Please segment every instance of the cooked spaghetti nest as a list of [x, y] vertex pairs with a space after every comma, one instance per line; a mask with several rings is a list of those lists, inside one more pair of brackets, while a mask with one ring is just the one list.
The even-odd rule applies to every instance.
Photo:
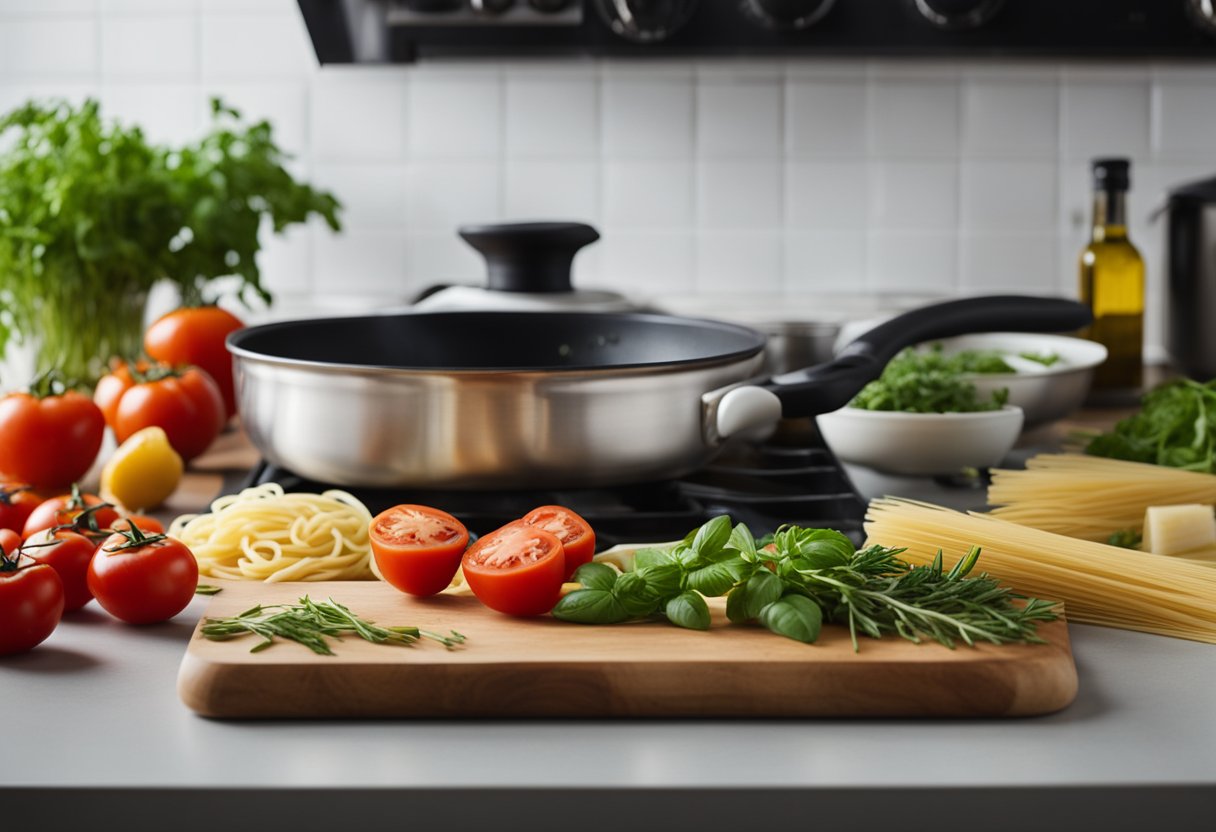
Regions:
[[208, 513], [180, 516], [172, 522], [167, 533], [188, 545], [198, 562], [200, 574], [212, 577], [276, 582], [374, 579], [369, 538], [370, 512], [355, 496], [337, 489], [320, 493], [286, 492], [278, 483], [268, 483], [216, 498]]

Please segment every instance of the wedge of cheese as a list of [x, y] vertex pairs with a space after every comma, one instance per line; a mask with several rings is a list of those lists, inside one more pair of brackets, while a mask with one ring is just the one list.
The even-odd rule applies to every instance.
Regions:
[[1185, 505], [1153, 506], [1146, 509], [1141, 550], [1155, 554], [1170, 555], [1188, 552], [1216, 545], [1216, 512], [1212, 505], [1189, 504]]

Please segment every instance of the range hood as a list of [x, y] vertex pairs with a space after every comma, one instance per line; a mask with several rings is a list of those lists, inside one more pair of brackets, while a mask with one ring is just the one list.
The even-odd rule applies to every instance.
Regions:
[[406, 63], [428, 58], [643, 57], [819, 56], [824, 57], [1027, 57], [1216, 60], [1216, 0], [860, 0], [298, 0], [320, 63]]

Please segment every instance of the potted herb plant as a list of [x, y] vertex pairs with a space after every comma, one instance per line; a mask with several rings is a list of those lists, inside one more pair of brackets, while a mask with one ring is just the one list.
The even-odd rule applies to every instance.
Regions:
[[276, 146], [268, 122], [244, 123], [237, 112], [213, 98], [211, 130], [198, 141], [175, 149], [149, 142], [139, 128], [103, 120], [96, 100], [81, 104], [29, 102], [0, 118], [0, 359], [14, 341], [34, 344], [36, 371], [56, 369], [65, 377], [91, 384], [102, 374], [111, 356], [134, 357], [140, 349], [145, 302], [153, 284], [169, 280], [187, 306], [200, 304], [215, 278], [235, 276], [241, 300], [271, 299], [261, 282], [257, 259], [260, 228], [268, 222], [277, 233], [316, 214], [337, 231], [339, 203], [329, 194], [299, 182], [283, 167], [287, 156]]

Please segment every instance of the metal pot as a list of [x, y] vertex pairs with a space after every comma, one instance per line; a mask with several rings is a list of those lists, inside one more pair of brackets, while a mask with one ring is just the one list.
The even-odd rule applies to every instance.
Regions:
[[528, 313], [480, 312], [412, 313], [285, 322], [252, 327], [230, 335], [239, 408], [251, 440], [269, 461], [307, 477], [341, 485], [420, 487], [447, 489], [577, 487], [645, 481], [679, 476], [705, 464], [729, 436], [775, 424], [782, 417], [809, 416], [843, 407], [903, 347], [931, 339], [987, 330], [1060, 331], [1077, 329], [1089, 320], [1088, 309], [1072, 301], [1009, 296], [965, 299], [921, 308], [889, 320], [852, 342], [832, 362], [792, 373], [755, 380], [766, 338], [754, 330], [722, 322], [638, 313]]

